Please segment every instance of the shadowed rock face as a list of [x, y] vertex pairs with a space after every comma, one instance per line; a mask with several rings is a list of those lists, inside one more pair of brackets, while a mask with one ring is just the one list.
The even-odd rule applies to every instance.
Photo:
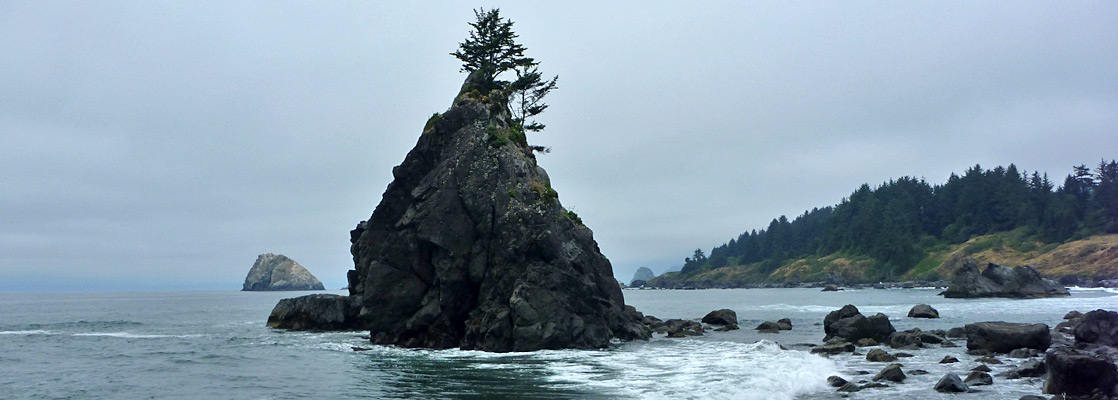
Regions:
[[647, 281], [655, 277], [655, 274], [649, 268], [645, 267], [640, 267], [635, 273], [631, 281], [630, 285], [638, 281]]
[[955, 273], [950, 285], [943, 295], [948, 298], [968, 298], [991, 297], [1028, 298], [1065, 296], [1069, 295], [1068, 290], [1053, 280], [1043, 278], [1037, 270], [1030, 266], [1020, 266], [1012, 268], [990, 263], [980, 272], [976, 264], [967, 260]]
[[545, 171], [539, 167], [522, 134], [511, 128], [506, 102], [497, 92], [472, 94], [471, 76], [452, 107], [425, 128], [415, 147], [393, 171], [394, 178], [369, 220], [361, 222], [351, 233], [351, 250], [356, 268], [348, 274], [351, 296], [360, 297], [360, 317], [369, 324], [373, 342], [411, 347], [477, 349], [491, 351], [527, 351], [541, 349], [605, 347], [611, 338], [647, 339], [650, 334], [635, 312], [625, 312], [622, 292], [613, 277], [612, 267], [595, 242], [591, 230], [561, 205]]
[[283, 255], [268, 253], [259, 255], [256, 261], [246, 277], [242, 291], [272, 291], [295, 290], [324, 290], [323, 284], [307, 270], [295, 261]]

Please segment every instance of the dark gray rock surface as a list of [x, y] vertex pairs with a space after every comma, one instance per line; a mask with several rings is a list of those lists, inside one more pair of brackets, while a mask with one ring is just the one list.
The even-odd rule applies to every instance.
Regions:
[[1044, 393], [1051, 394], [1064, 394], [1072, 396], [1088, 396], [1097, 391], [1106, 396], [1113, 396], [1118, 395], [1118, 371], [1113, 363], [1095, 354], [1070, 348], [1061, 348], [1048, 352], [1045, 358], [1045, 363], [1048, 369], [1048, 373], [1044, 388]]
[[838, 310], [833, 311], [826, 316], [823, 323], [825, 334], [824, 341], [839, 337], [847, 341], [856, 341], [863, 338], [870, 338], [880, 343], [886, 342], [895, 330], [886, 315], [879, 313], [869, 317], [862, 315], [854, 305], [847, 305]]
[[295, 261], [281, 254], [266, 253], [259, 255], [257, 259], [247, 275], [243, 285], [242, 291], [280, 291], [303, 290], [324, 290], [323, 284], [307, 270]]
[[563, 208], [546, 172], [539, 165], [523, 133], [514, 127], [505, 97], [498, 91], [486, 92], [480, 73], [469, 76], [449, 110], [428, 122], [414, 147], [392, 173], [394, 178], [370, 218], [349, 233], [355, 269], [347, 274], [351, 295], [360, 300], [360, 317], [369, 328], [372, 342], [407, 347], [472, 349], [499, 352], [573, 348], [606, 348], [612, 339], [649, 339], [650, 333], [638, 311], [625, 309], [623, 296], [608, 259], [601, 253], [591, 231], [577, 215]]
[[737, 326], [738, 324], [737, 314], [733, 310], [725, 309], [712, 311], [703, 317], [701, 322], [713, 325], [719, 325], [728, 326], [730, 325]]
[[1047, 350], [1051, 343], [1051, 337], [1048, 326], [1044, 324], [1033, 324], [998, 322], [979, 322], [966, 325], [967, 339], [967, 348], [971, 350], [987, 350], [997, 353], [1007, 353], [1020, 348], [1030, 348], [1042, 351]]
[[901, 368], [902, 364], [890, 364], [881, 370], [873, 379], [875, 381], [882, 380], [886, 380], [894, 382], [903, 382], [907, 378]]
[[969, 386], [974, 386], [993, 385], [993, 379], [987, 372], [973, 371], [964, 379], [964, 383]]
[[946, 298], [974, 298], [987, 297], [1030, 298], [1064, 296], [1070, 295], [1067, 289], [1055, 281], [1042, 277], [1036, 269], [1028, 265], [1011, 268], [990, 263], [981, 271], [972, 261], [966, 261], [955, 273], [948, 289], [942, 293]]
[[948, 373], [937, 382], [934, 388], [937, 392], [950, 393], [956, 393], [967, 392], [969, 389], [959, 376], [953, 373]]
[[892, 362], [897, 360], [897, 358], [889, 353], [882, 349], [875, 348], [870, 350], [866, 354], [866, 360], [872, 362]]
[[328, 294], [317, 294], [293, 298], [283, 299], [273, 308], [267, 322], [267, 326], [273, 328], [296, 330], [363, 330], [368, 328], [358, 316], [360, 309], [359, 301], [354, 297]]
[[1084, 343], [1108, 346], [1118, 346], [1118, 312], [1098, 309], [1087, 313], [1081, 317], [1079, 322], [1074, 330], [1075, 341], [1079, 343]]
[[938, 311], [929, 305], [925, 304], [920, 304], [913, 307], [909, 312], [907, 316], [910, 318], [940, 318]]

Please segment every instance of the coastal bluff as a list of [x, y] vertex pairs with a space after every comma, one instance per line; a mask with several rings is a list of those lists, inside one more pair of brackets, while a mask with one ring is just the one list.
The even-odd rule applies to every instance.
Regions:
[[474, 72], [466, 80], [450, 109], [429, 119], [413, 149], [392, 172], [394, 178], [368, 220], [360, 222], [349, 234], [355, 268], [347, 273], [350, 298], [333, 302], [351, 302], [362, 327], [369, 329], [372, 343], [414, 348], [458, 348], [500, 352], [574, 348], [586, 349], [607, 347], [612, 339], [649, 339], [650, 331], [641, 321], [642, 315], [626, 305], [608, 259], [601, 253], [591, 231], [577, 215], [562, 206], [545, 170], [539, 166], [524, 134], [510, 114], [507, 97], [498, 89], [488, 90], [482, 76]]
[[259, 255], [244, 281], [242, 291], [283, 291], [306, 290], [324, 290], [324, 285], [305, 268], [295, 261], [281, 254], [266, 253]]

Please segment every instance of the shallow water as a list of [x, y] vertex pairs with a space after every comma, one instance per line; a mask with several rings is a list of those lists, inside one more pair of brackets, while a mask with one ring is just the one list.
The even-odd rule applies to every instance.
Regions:
[[[799, 343], [819, 343], [823, 335], [820, 323], [827, 312], [848, 304], [855, 304], [865, 313], [884, 312], [897, 328], [945, 329], [985, 319], [1056, 324], [1068, 310], [1118, 309], [1118, 294], [1111, 291], [1075, 290], [1070, 298], [1026, 300], [978, 300], [942, 299], [934, 289], [858, 290], [822, 293], [815, 289], [729, 289], [684, 291], [625, 290], [626, 301], [642, 311], [661, 318], [700, 318], [712, 309], [729, 308], [737, 312], [743, 329], [685, 339], [656, 338], [648, 342], [627, 343], [602, 351], [549, 351], [503, 354], [454, 350], [436, 351], [370, 346], [363, 332], [312, 333], [276, 331], [263, 326], [269, 312], [279, 299], [307, 293], [231, 292], [33, 293], [0, 293], [0, 397], [21, 399], [170, 398], [292, 399], [301, 398], [683, 398], [784, 399], [837, 398], [824, 380], [835, 373], [850, 379], [867, 379], [857, 371], [877, 372], [885, 364], [865, 362], [861, 356], [820, 357], [808, 354]], [[965, 372], [976, 365], [962, 348], [912, 351], [917, 357], [902, 360], [906, 370], [926, 369], [929, 375], [911, 376], [904, 384], [856, 393], [855, 398], [878, 399], [939, 398], [930, 387], [947, 371]], [[1012, 398], [1039, 393], [1040, 382], [1026, 379], [1004, 382], [995, 377], [995, 385], [984, 392], [944, 398]], [[759, 334], [752, 328], [761, 321], [792, 318], [794, 329], [776, 334]], [[905, 319], [910, 306], [925, 302], [940, 310], [941, 320]], [[944, 354], [957, 355], [961, 364], [937, 364]], [[994, 365], [995, 373], [1012, 367]], [[780, 343], [793, 350], [779, 350]]]

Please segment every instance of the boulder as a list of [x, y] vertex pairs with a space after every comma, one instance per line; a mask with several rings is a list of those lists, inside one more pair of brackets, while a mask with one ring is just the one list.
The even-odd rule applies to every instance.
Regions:
[[828, 376], [827, 381], [829, 386], [838, 388], [843, 386], [848, 383], [848, 381], [838, 376]]
[[986, 364], [1001, 364], [1003, 363], [999, 360], [993, 357], [985, 356], [987, 357], [980, 357], [975, 359], [976, 362], [978, 362]]
[[721, 310], [712, 311], [703, 317], [701, 321], [708, 324], [715, 325], [730, 326], [728, 325], [737, 326], [738, 324], [738, 319], [735, 311], [727, 309], [719, 309]]
[[934, 388], [937, 392], [948, 393], [959, 393], [966, 392], [970, 389], [967, 386], [959, 376], [953, 373], [948, 373], [935, 384]]
[[862, 339], [858, 339], [855, 343], [858, 347], [866, 347], [877, 346], [878, 344], [874, 339], [870, 338], [860, 338]]
[[985, 364], [980, 364], [980, 365], [970, 370], [973, 371], [990, 372], [992, 371], [990, 367], [989, 367]]
[[886, 380], [894, 382], [901, 382], [906, 379], [906, 376], [901, 369], [902, 364], [890, 364], [881, 370], [873, 379], [875, 381], [882, 380]]
[[412, 348], [456, 348], [501, 352], [567, 348], [590, 349], [605, 348], [613, 338], [624, 340], [649, 339], [650, 333], [637, 314], [624, 310], [624, 299], [608, 259], [601, 252], [591, 231], [575, 213], [565, 209], [509, 111], [508, 98], [499, 90], [490, 91], [486, 76], [476, 71], [469, 76], [449, 110], [429, 120], [413, 149], [392, 172], [393, 178], [371, 216], [349, 233], [355, 269], [348, 274], [350, 292], [361, 297], [361, 317], [367, 321], [372, 342]]
[[846, 392], [851, 393], [860, 391], [861, 387], [855, 383], [851, 382], [847, 382], [836, 391], [842, 392]]
[[875, 349], [868, 351], [865, 357], [867, 361], [876, 362], [892, 362], [897, 360], [897, 358], [885, 351], [881, 349]]
[[267, 322], [268, 327], [281, 329], [323, 331], [352, 330], [362, 330], [368, 328], [358, 316], [360, 309], [360, 300], [352, 297], [329, 294], [316, 294], [293, 298], [283, 299], [274, 307], [269, 316]]
[[249, 272], [244, 281], [242, 291], [283, 291], [306, 290], [324, 290], [324, 285], [305, 268], [293, 260], [281, 254], [266, 253], [259, 255]]
[[777, 323], [769, 321], [764, 321], [755, 328], [761, 333], [779, 333], [780, 329], [779, 325]]
[[990, 263], [980, 272], [976, 264], [971, 261], [966, 261], [955, 273], [948, 289], [942, 293], [946, 298], [968, 298], [991, 297], [1028, 298], [1066, 296], [1070, 294], [1066, 288], [1054, 281], [1042, 277], [1036, 269], [1028, 265], [1011, 268]]
[[1074, 330], [1075, 339], [1077, 343], [1085, 343], [1109, 346], [1118, 346], [1118, 312], [1099, 309], [1089, 312], [1082, 316], [1080, 321]]
[[964, 383], [969, 386], [993, 385], [993, 379], [987, 372], [973, 371], [965, 378]]
[[847, 341], [856, 341], [863, 338], [870, 338], [880, 343], [886, 341], [895, 330], [891, 324], [888, 317], [883, 314], [879, 313], [867, 318], [861, 314], [854, 305], [846, 305], [840, 309], [829, 313], [824, 320], [825, 341], [835, 337], [840, 337]]
[[792, 324], [790, 319], [786, 318], [781, 318], [783, 319], [779, 319], [776, 323], [779, 329], [782, 330], [791, 330], [792, 328]]
[[939, 314], [937, 310], [926, 304], [920, 304], [915, 306], [909, 311], [908, 316], [910, 318], [939, 318]]
[[631, 281], [630, 282], [630, 286], [637, 287], [638, 281], [642, 283], [640, 286], [645, 286], [645, 282], [655, 277], [655, 275], [652, 270], [646, 267], [640, 267], [635, 273]]
[[1034, 360], [1029, 360], [1021, 364], [1016, 370], [1018, 376], [1025, 377], [1037, 377], [1045, 375], [1047, 371], [1046, 365], [1043, 359], [1032, 359]]
[[1042, 351], [1046, 350], [1051, 344], [1051, 337], [1047, 324], [1033, 324], [998, 322], [979, 322], [966, 325], [967, 339], [967, 348], [972, 350], [983, 349], [998, 353], [1007, 353], [1015, 349], [1024, 348], [1030, 348]]
[[1044, 385], [1043, 392], [1047, 394], [1063, 394], [1073, 396], [1088, 396], [1098, 389], [1102, 395], [1111, 396], [1118, 396], [1118, 373], [1114, 364], [1105, 359], [1094, 354], [1070, 348], [1061, 348], [1048, 352], [1045, 359], [1048, 370], [1047, 378]]
[[942, 359], [939, 363], [943, 364], [950, 363], [955, 363], [960, 361], [955, 357], [948, 355]]
[[966, 338], [966, 333], [965, 328], [961, 327], [954, 327], [947, 330], [945, 337], [948, 338]]
[[670, 319], [661, 323], [657, 327], [651, 330], [654, 332], [667, 334], [667, 337], [676, 338], [688, 336], [701, 336], [705, 330], [701, 323], [689, 320], [677, 319]]

